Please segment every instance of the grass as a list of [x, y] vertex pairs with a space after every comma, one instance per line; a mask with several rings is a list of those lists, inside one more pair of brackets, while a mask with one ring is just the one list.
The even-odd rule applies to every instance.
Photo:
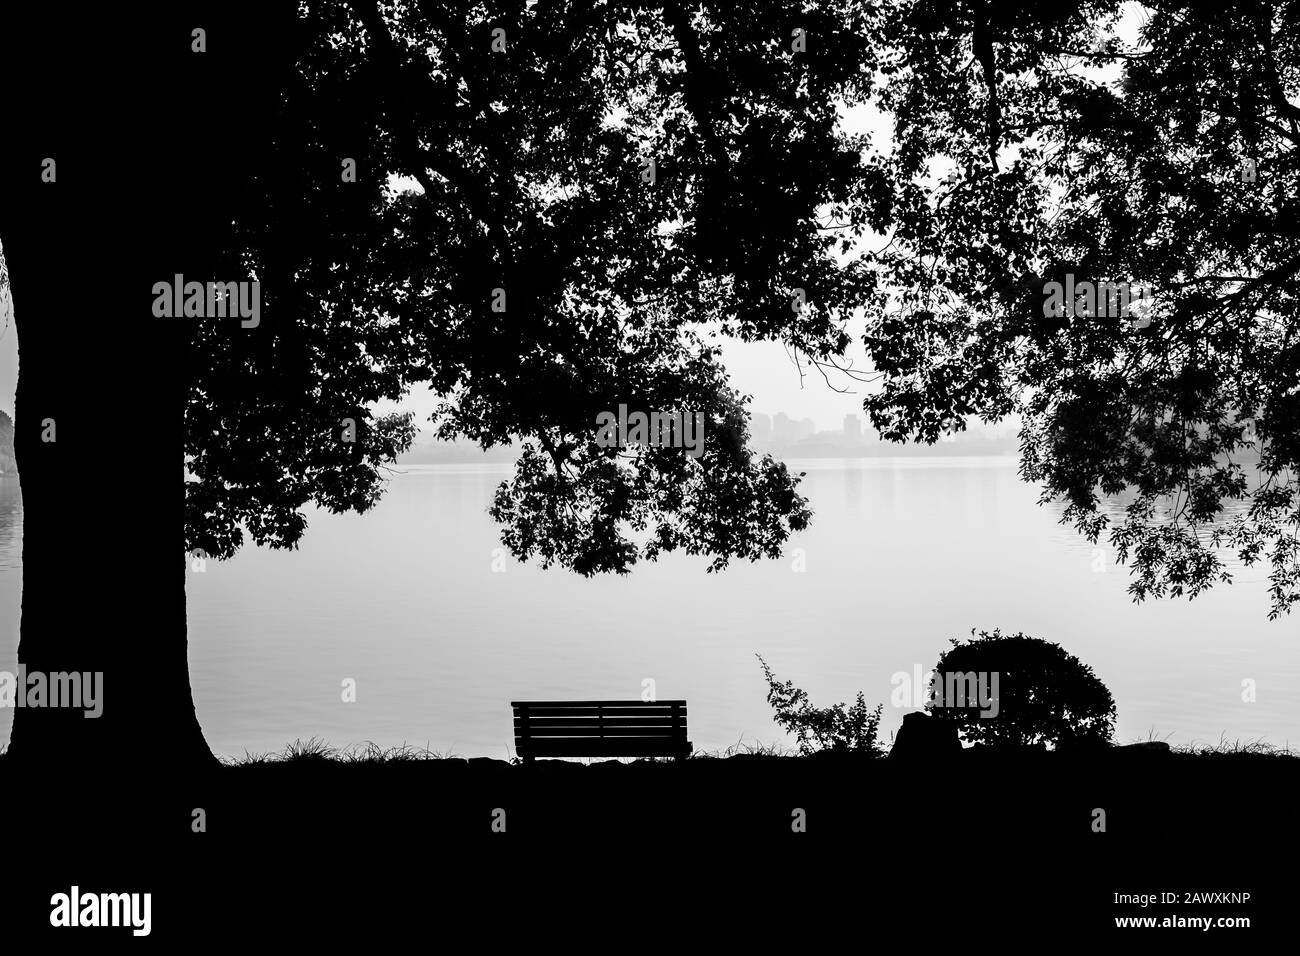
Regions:
[[428, 747], [406, 744], [385, 748], [371, 741], [341, 749], [314, 736], [305, 741], [299, 739], [287, 745], [279, 752], [252, 753], [247, 751], [242, 759], [225, 756], [219, 758], [224, 765], [231, 767], [277, 764], [308, 764], [319, 763], [385, 765], [447, 759], [464, 759], [451, 751], [439, 752]]
[[[314, 736], [306, 740], [297, 739], [277, 752], [245, 752], [243, 757], [220, 756], [221, 763], [228, 767], [293, 764], [376, 765], [400, 764], [467, 758], [450, 750], [440, 751], [424, 746], [405, 744], [386, 748], [370, 741], [348, 747], [338, 747]], [[1300, 757], [1298, 750], [1269, 743], [1262, 738], [1253, 740], [1229, 739], [1224, 735], [1215, 743], [1196, 741], [1181, 745], [1170, 745], [1172, 753], [1202, 757], [1232, 755], [1245, 755], [1290, 758]], [[792, 758], [800, 756], [795, 748], [781, 743], [741, 739], [721, 749], [695, 751], [691, 760], [718, 760], [741, 756]], [[1129, 743], [1167, 742], [1172, 733], [1160, 738], [1152, 729], [1145, 738], [1137, 738]], [[636, 762], [675, 763], [674, 758], [641, 758]], [[585, 765], [603, 761], [598, 757], [579, 761]], [[518, 763], [517, 757], [507, 762]]]
[[[348, 747], [338, 747], [314, 736], [306, 740], [297, 739], [278, 751], [260, 752], [246, 752], [242, 757], [219, 756], [220, 763], [228, 767], [317, 763], [378, 765], [467, 758], [450, 750], [440, 751], [424, 746], [406, 744], [390, 747], [383, 747], [373, 742], [366, 742]], [[735, 743], [723, 748], [709, 751], [696, 751], [690, 759], [724, 759], [737, 756], [792, 757], [799, 755], [795, 749], [777, 742], [746, 741], [743, 737]], [[675, 757], [638, 758], [640, 762], [675, 763]], [[600, 758], [581, 758], [581, 763], [605, 762]], [[512, 758], [508, 762], [517, 764], [518, 758]]]
[[[1280, 746], [1268, 742], [1262, 737], [1252, 740], [1242, 741], [1239, 737], [1229, 740], [1224, 733], [1216, 744], [1194, 740], [1188, 744], [1170, 745], [1171, 752], [1193, 756], [1234, 755], [1244, 754], [1277, 757], [1300, 757], [1300, 751], [1294, 750], [1287, 744]], [[1138, 738], [1130, 742], [1135, 744], [1159, 742], [1168, 743], [1172, 733], [1159, 737], [1152, 728], [1145, 738]]]
[[1243, 742], [1239, 738], [1230, 741], [1222, 735], [1219, 742], [1214, 744], [1193, 741], [1191, 744], [1173, 747], [1174, 752], [1199, 756], [1235, 755], [1240, 754], [1260, 755], [1281, 758], [1293, 758], [1300, 757], [1300, 751], [1294, 750], [1287, 745], [1280, 747], [1260, 739]]
[[[343, 748], [332, 745], [316, 736], [304, 741], [299, 738], [278, 751], [262, 752], [245, 752], [243, 757], [218, 756], [221, 763], [231, 767], [273, 764], [326, 762], [345, 764], [384, 764], [467, 758], [450, 750], [441, 752], [425, 746], [403, 745], [385, 748], [371, 741]], [[797, 751], [777, 743], [747, 742], [743, 740], [721, 749], [694, 752], [691, 759], [723, 759], [739, 755], [788, 757], [797, 756]], [[612, 759], [639, 760], [645, 762], [675, 763], [675, 757], [652, 758], [574, 758], [584, 764]], [[514, 763], [519, 759], [511, 757], [507, 762]]]
[[698, 758], [715, 759], [724, 759], [735, 756], [793, 757], [798, 755], [796, 749], [776, 742], [764, 743], [756, 739], [751, 742], [746, 742], [742, 737], [735, 743], [720, 750], [706, 751], [697, 751], [693, 756]]

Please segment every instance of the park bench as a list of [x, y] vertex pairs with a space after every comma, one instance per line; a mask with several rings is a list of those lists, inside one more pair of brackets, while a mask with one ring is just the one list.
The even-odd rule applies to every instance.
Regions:
[[512, 701], [516, 753], [528, 764], [538, 757], [688, 757], [693, 748], [686, 735], [686, 700], [649, 701]]

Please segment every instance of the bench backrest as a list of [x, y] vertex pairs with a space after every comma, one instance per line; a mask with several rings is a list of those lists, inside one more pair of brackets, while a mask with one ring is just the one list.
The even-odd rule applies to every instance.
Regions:
[[686, 700], [648, 701], [513, 701], [516, 753], [527, 761], [535, 757], [660, 756], [685, 757], [692, 751], [687, 735]]

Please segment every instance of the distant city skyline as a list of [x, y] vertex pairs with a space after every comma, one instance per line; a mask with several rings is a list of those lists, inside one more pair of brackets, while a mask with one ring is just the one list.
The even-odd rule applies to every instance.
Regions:
[[[792, 458], [828, 458], [940, 456], [1013, 456], [1018, 450], [1017, 422], [1012, 420], [989, 426], [977, 421], [969, 422], [964, 432], [942, 436], [936, 444], [886, 442], [864, 423], [864, 417], [853, 413], [844, 415], [837, 429], [819, 429], [811, 418], [794, 419], [784, 412], [749, 411], [750, 449]], [[511, 463], [518, 457], [518, 444], [502, 445], [485, 451], [467, 440], [447, 442], [439, 441], [432, 430], [421, 428], [411, 448], [398, 457], [398, 464], [429, 464], [478, 462]]]

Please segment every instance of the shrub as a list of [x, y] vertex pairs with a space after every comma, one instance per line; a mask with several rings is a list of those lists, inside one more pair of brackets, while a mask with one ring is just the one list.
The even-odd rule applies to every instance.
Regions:
[[884, 752], [876, 740], [884, 705], [879, 705], [872, 711], [868, 711], [863, 692], [858, 692], [854, 705], [847, 707], [842, 703], [823, 708], [812, 707], [806, 691], [794, 687], [791, 681], [777, 682], [769, 666], [760, 655], [756, 655], [760, 661], [769, 687], [767, 699], [774, 710], [776, 722], [788, 732], [795, 735], [799, 754], [805, 756], [821, 751], [848, 752], [877, 756]]
[[[937, 717], [955, 722], [966, 742], [1002, 746], [1097, 744], [1109, 742], [1114, 732], [1116, 709], [1112, 695], [1090, 668], [1058, 645], [1019, 633], [1006, 635], [995, 629], [992, 633], [984, 632], [966, 642], [951, 641], [953, 646], [938, 661], [930, 687], [931, 699], [926, 708]], [[967, 701], [967, 706], [953, 706], [953, 701], [943, 699], [942, 683], [945, 673], [984, 674], [993, 700], [986, 715], [977, 701]], [[998, 675], [995, 694], [992, 675]]]

